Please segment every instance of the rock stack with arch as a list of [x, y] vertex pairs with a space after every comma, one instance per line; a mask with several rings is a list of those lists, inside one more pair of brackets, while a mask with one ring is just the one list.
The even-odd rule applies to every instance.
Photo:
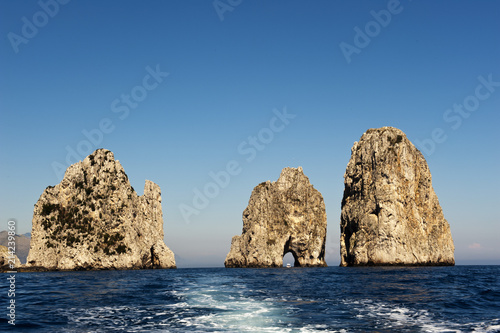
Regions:
[[279, 178], [276, 182], [267, 181], [256, 186], [251, 195], [248, 206], [243, 213], [243, 230], [241, 235], [233, 237], [230, 250], [225, 261], [225, 267], [283, 267], [283, 256], [290, 251], [294, 258], [294, 267], [304, 267], [327, 266], [324, 257], [327, 226], [327, 221], [324, 201], [320, 192], [313, 187], [301, 168], [284, 168]]

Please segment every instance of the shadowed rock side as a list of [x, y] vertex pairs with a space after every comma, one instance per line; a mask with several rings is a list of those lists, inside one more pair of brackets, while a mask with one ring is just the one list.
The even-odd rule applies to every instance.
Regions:
[[31, 241], [27, 267], [41, 267], [51, 270], [122, 269], [157, 268], [175, 268], [174, 254], [164, 243], [164, 238], [160, 187], [147, 179], [143, 196], [138, 196], [132, 187], [119, 161], [115, 160], [112, 152], [100, 148], [80, 162], [72, 165], [67, 169], [63, 180], [56, 186], [46, 188], [36, 204], [34, 210]]
[[243, 213], [243, 230], [242, 235], [233, 237], [230, 250], [225, 261], [225, 267], [283, 267], [283, 255], [289, 252], [294, 256], [296, 267], [311, 266], [327, 266], [324, 259], [327, 221], [324, 202], [321, 193], [312, 186], [308, 178], [304, 174], [300, 166], [298, 169], [292, 168], [284, 168], [277, 182], [266, 181], [255, 187], [251, 195], [248, 206]]
[[376, 265], [454, 265], [454, 247], [449, 225], [445, 219], [437, 197], [432, 187], [431, 176], [428, 166], [423, 156], [399, 129], [388, 127], [377, 129], [371, 129], [364, 133], [359, 142], [354, 143], [350, 159], [344, 177], [345, 188], [342, 202], [341, 221], [341, 266]]

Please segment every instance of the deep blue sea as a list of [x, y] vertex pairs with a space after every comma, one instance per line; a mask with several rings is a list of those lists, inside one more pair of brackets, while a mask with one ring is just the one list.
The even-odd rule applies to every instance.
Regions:
[[[16, 327], [7, 323], [8, 283], [0, 283], [4, 310], [0, 323], [0, 330], [26, 332], [500, 332], [500, 266], [456, 266], [452, 267], [424, 267], [404, 268], [382, 267], [352, 268], [331, 267], [325, 268], [234, 269], [216, 268], [161, 270], [16, 273]], [[2, 274], [4, 280], [9, 276]]]

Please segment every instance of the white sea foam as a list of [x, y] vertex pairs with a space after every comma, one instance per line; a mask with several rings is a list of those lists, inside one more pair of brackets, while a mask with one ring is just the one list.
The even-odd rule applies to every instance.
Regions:
[[381, 302], [375, 302], [371, 300], [346, 300], [345, 304], [351, 306], [353, 311], [358, 312], [356, 318], [368, 321], [373, 323], [375, 328], [396, 330], [399, 328], [406, 328], [410, 326], [420, 329], [421, 332], [427, 332], [431, 333], [438, 332], [453, 332], [457, 333], [470, 331], [481, 333], [489, 333], [500, 332], [500, 319], [496, 319], [489, 323], [482, 322], [476, 323], [458, 323], [437, 319], [433, 314], [426, 310], [418, 310]]
[[223, 329], [241, 331], [261, 331], [265, 329], [268, 331], [279, 331], [278, 327], [271, 329], [274, 325], [273, 318], [269, 314], [278, 310], [278, 308], [274, 308], [272, 302], [268, 301], [259, 301], [248, 297], [243, 293], [238, 293], [233, 290], [218, 291], [211, 289], [203, 289], [182, 295], [191, 310], [196, 310], [201, 309], [201, 312], [210, 312], [207, 314], [201, 314], [188, 317], [184, 317], [183, 321], [186, 325], [195, 327], [199, 329]]
[[[327, 325], [307, 325], [303, 327], [298, 329], [298, 332], [303, 333], [321, 332], [338, 333], [347, 333], [348, 331], [344, 329], [338, 330], [329, 330]], [[294, 331], [296, 330], [291, 330]]]
[[483, 322], [478, 325], [476, 325], [472, 331], [472, 332], [481, 333], [487, 333], [500, 332], [500, 319], [498, 318], [489, 323], [487, 323]]
[[[233, 294], [234, 290], [218, 292], [213, 290], [198, 289], [193, 293], [175, 292], [184, 301], [174, 304], [152, 306], [154, 307], [114, 306], [95, 307], [84, 309], [71, 308], [58, 310], [58, 314], [68, 318], [69, 332], [77, 332], [83, 328], [96, 332], [107, 332], [111, 326], [114, 330], [124, 330], [132, 332], [160, 332], [165, 330], [172, 332], [194, 331], [199, 332], [211, 331], [250, 332], [336, 332], [347, 333], [348, 330], [331, 330], [332, 325], [320, 324], [304, 324], [294, 319], [293, 312], [297, 303], [307, 301], [288, 297], [258, 299], [241, 293]], [[491, 321], [461, 324], [439, 319], [428, 310], [413, 309], [406, 306], [367, 300], [346, 300], [342, 302], [349, 307], [354, 317], [374, 329], [395, 331], [412, 327], [419, 332], [465, 332], [488, 333], [500, 332], [500, 318]], [[234, 296], [229, 300], [228, 293]]]

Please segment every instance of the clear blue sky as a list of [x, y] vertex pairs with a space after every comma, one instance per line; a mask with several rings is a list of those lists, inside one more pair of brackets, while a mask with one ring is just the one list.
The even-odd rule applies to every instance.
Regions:
[[[277, 179], [283, 167], [301, 167], [325, 199], [328, 217], [327, 263], [339, 265], [339, 225], [344, 173], [352, 145], [368, 128], [390, 126], [401, 128], [413, 142], [427, 142], [423, 149], [433, 176], [433, 184], [454, 236], [457, 263], [500, 263], [499, 173], [500, 77], [500, 3], [495, 1], [381, 1], [219, 1], [217, 10], [211, 1], [73, 1], [63, 4], [53, 1], [0, 1], [0, 220], [18, 219], [18, 233], [30, 232], [33, 206], [47, 185], [56, 185], [62, 177], [54, 170], [54, 163], [65, 168], [68, 150], [107, 148], [120, 160], [136, 190], [141, 194], [146, 178], [158, 183], [162, 188], [166, 243], [177, 255], [179, 266], [222, 266], [233, 236], [242, 232], [241, 216], [254, 186], [263, 181]], [[237, 174], [206, 203], [198, 203], [198, 211], [187, 224], [179, 207], [193, 206], [194, 190], [211, 182], [210, 172], [223, 171], [230, 160], [238, 162]], [[275, 112], [285, 112], [296, 117], [274, 122]], [[83, 131], [92, 132], [95, 143], [86, 144]]]

